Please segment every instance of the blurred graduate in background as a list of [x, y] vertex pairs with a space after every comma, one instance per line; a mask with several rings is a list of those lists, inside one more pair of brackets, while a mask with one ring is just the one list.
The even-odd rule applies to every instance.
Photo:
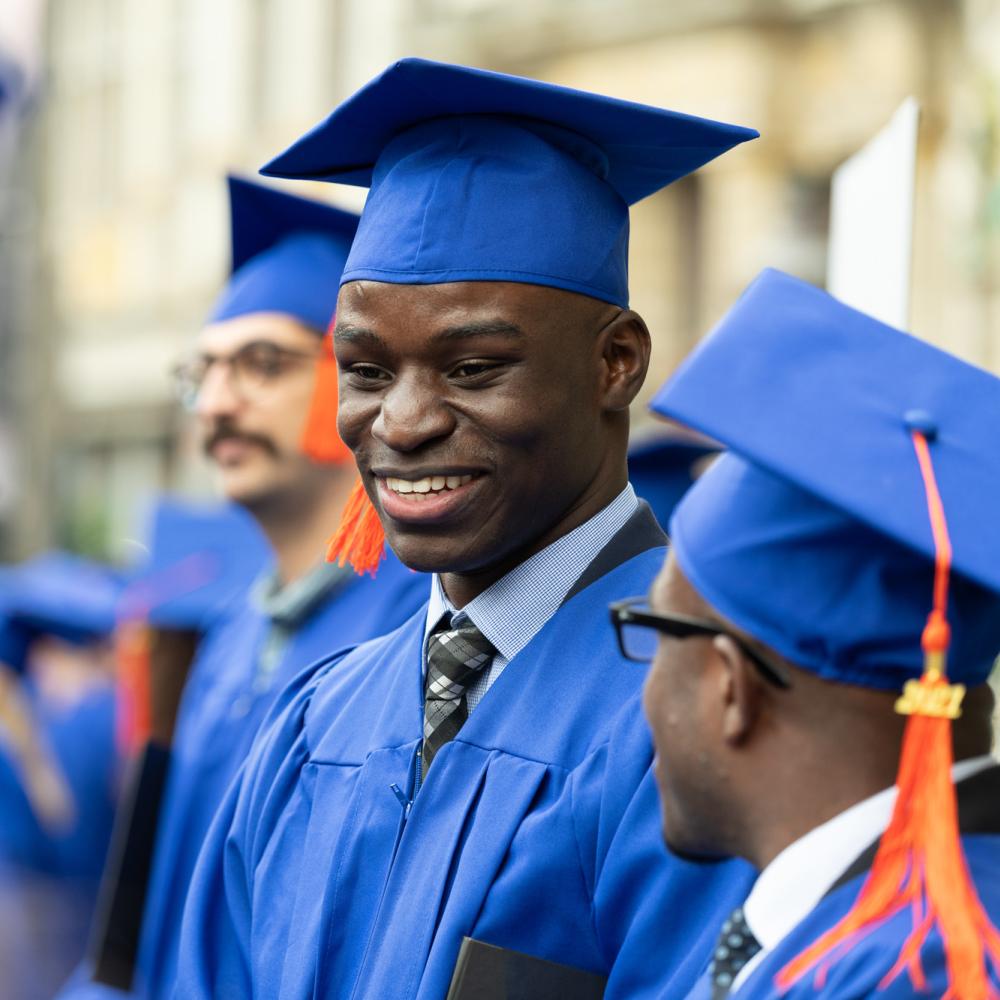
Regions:
[[[180, 637], [187, 626], [182, 593], [170, 595], [172, 577], [197, 586], [200, 564], [208, 587], [212, 568], [229, 562], [216, 531], [194, 511], [161, 514], [164, 542], [176, 558], [156, 567], [146, 594], [133, 590], [135, 618], [155, 625], [149, 699], [138, 682], [130, 738], [145, 751], [107, 877], [100, 924], [91, 956], [64, 991], [64, 996], [165, 996], [172, 990], [181, 915], [193, 866], [215, 810], [277, 694], [302, 669], [321, 656], [388, 631], [409, 617], [426, 597], [427, 580], [388, 556], [375, 579], [325, 560], [326, 545], [357, 477], [353, 459], [336, 434], [337, 370], [326, 332], [333, 317], [341, 272], [357, 226], [358, 216], [238, 178], [230, 178], [233, 272], [200, 335], [194, 355], [176, 369], [179, 394], [196, 416], [206, 454], [215, 466], [223, 496], [243, 510], [270, 547], [266, 566], [245, 591], [215, 609], [195, 651]], [[144, 800], [157, 802], [158, 818], [153, 836]], [[153, 839], [156, 843], [148, 873], [138, 864]], [[145, 886], [143, 907], [136, 907], [136, 881]], [[189, 675], [181, 696], [178, 671]]]
[[0, 966], [5, 1000], [49, 998], [83, 952], [114, 813], [118, 773], [114, 739], [115, 703], [114, 664], [111, 639], [122, 579], [111, 569], [56, 551], [0, 571]]
[[719, 452], [720, 446], [707, 438], [677, 429], [670, 429], [634, 435], [630, 442], [628, 454], [628, 467], [629, 479], [639, 497], [648, 503], [661, 526], [665, 529], [675, 507], [685, 493], [708, 467]]

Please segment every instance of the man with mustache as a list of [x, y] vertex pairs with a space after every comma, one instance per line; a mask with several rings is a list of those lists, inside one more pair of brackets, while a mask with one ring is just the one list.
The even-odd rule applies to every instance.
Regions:
[[1000, 422], [1000, 380], [874, 319], [789, 276], [771, 270], [763, 274], [653, 400], [653, 410], [713, 436], [729, 448], [682, 499], [669, 524], [673, 549], [651, 591], [651, 600], [623, 603], [616, 612], [624, 646], [642, 660], [654, 659], [644, 697], [659, 757], [664, 832], [668, 845], [685, 856], [740, 856], [762, 871], [747, 899], [721, 924], [713, 959], [691, 999], [932, 998], [975, 1000], [996, 996], [1000, 975], [1000, 769], [991, 754], [993, 696], [986, 682], [1000, 648], [1000, 532], [996, 518], [1000, 464], [994, 435]]
[[663, 557], [664, 536], [627, 481], [628, 409], [646, 374], [651, 340], [643, 320], [627, 306], [628, 205], [755, 135], [753, 131], [500, 74], [407, 58], [386, 70], [266, 170], [371, 187], [342, 283], [335, 336], [340, 375], [339, 427], [363, 477], [333, 546], [363, 568], [377, 566], [382, 533], [404, 564], [435, 573], [428, 606], [396, 632], [330, 661], [296, 683], [227, 797], [199, 864], [186, 916], [176, 996], [442, 1000], [466, 939], [459, 978], [472, 982], [487, 955], [512, 968], [527, 964], [539, 984], [559, 962], [563, 996], [606, 987], [607, 998], [675, 996], [690, 985], [708, 954], [707, 929], [745, 890], [749, 871], [739, 864], [701, 867], [667, 859], [660, 842], [651, 748], [639, 706], [642, 672], [623, 661], [607, 623], [608, 601], [651, 579]]
[[[325, 331], [334, 313], [337, 283], [356, 228], [356, 215], [231, 177], [233, 272], [198, 340], [195, 356], [178, 370], [181, 395], [197, 416], [206, 452], [217, 468], [222, 493], [251, 513], [273, 549], [274, 567], [252, 588], [250, 598], [231, 608], [203, 639], [183, 696], [171, 749], [171, 767], [160, 815], [155, 856], [143, 921], [135, 995], [152, 998], [170, 995], [177, 959], [180, 919], [197, 853], [216, 808], [274, 698], [297, 673], [322, 655], [380, 634], [407, 619], [425, 598], [426, 580], [390, 559], [376, 581], [324, 561], [326, 543], [354, 480], [353, 462], [337, 435], [327, 400], [332, 362], [323, 347]], [[78, 983], [63, 994], [72, 998], [121, 996], [120, 992], [92, 983]]]

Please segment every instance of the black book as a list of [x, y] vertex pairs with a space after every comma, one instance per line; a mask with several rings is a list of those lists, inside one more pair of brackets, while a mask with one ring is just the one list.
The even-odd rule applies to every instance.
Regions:
[[159, 815], [170, 762], [172, 740], [180, 699], [201, 636], [192, 630], [154, 629], [148, 631], [150, 682], [150, 733], [148, 742], [135, 760], [123, 788], [103, 875], [87, 957], [94, 981], [127, 991], [132, 988], [152, 865]]
[[601, 975], [535, 957], [524, 953], [498, 947], [466, 937], [462, 943], [446, 1000], [602, 1000], [607, 980]]
[[94, 981], [126, 991], [132, 989], [142, 920], [151, 868], [159, 810], [167, 775], [170, 754], [168, 749], [151, 742], [134, 763], [117, 815], [97, 908], [94, 931], [88, 952]]

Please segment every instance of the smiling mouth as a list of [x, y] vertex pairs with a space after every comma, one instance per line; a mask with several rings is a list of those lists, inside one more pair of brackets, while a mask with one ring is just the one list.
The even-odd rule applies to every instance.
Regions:
[[452, 474], [443, 473], [426, 475], [419, 478], [409, 478], [375, 475], [380, 502], [384, 513], [397, 522], [408, 523], [438, 524], [450, 520], [464, 510], [480, 491], [479, 485], [484, 478], [483, 473], [468, 473]]
[[404, 496], [411, 500], [419, 501], [429, 497], [456, 490], [468, 484], [476, 477], [470, 474], [462, 475], [441, 475], [427, 476], [414, 480], [395, 477], [386, 477], [382, 480], [385, 484], [387, 489], [398, 496]]

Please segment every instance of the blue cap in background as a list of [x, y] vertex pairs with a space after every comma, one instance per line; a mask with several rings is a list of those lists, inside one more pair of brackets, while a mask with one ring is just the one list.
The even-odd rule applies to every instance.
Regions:
[[52, 551], [18, 564], [0, 568], [0, 661], [18, 671], [24, 671], [29, 644], [39, 635], [49, 635], [74, 643], [85, 643], [107, 637], [115, 627], [117, 603], [124, 587], [123, 577], [111, 568], [65, 552]]
[[120, 613], [123, 618], [145, 620], [156, 627], [204, 631], [230, 603], [241, 598], [257, 576], [270, 562], [271, 554], [263, 535], [249, 514], [235, 504], [200, 503], [163, 496], [150, 512], [149, 555], [130, 583], [121, 602]]
[[232, 275], [211, 313], [209, 323], [220, 322], [250, 313], [275, 312], [290, 315], [323, 334], [334, 315], [341, 274], [358, 224], [358, 215], [315, 201], [293, 195], [231, 175], [228, 179], [230, 197], [232, 238]]
[[644, 438], [631, 442], [628, 453], [629, 478], [638, 496], [650, 504], [654, 514], [661, 525], [666, 526], [677, 504], [708, 464], [708, 459], [719, 452], [719, 446], [691, 435], [684, 435], [674, 432]]

